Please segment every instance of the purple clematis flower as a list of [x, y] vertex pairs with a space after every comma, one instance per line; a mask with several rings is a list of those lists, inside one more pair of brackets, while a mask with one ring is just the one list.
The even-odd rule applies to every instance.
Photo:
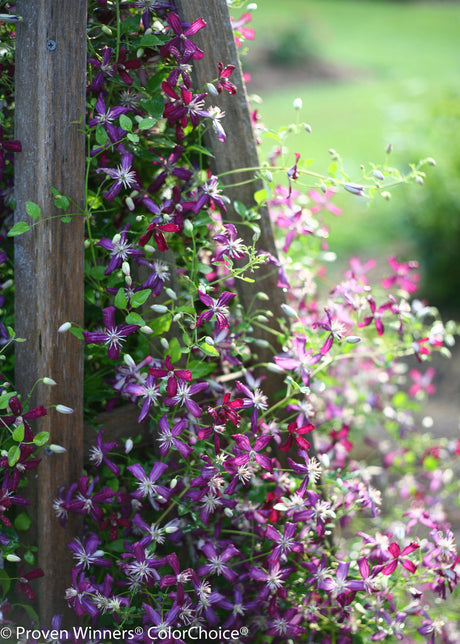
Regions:
[[202, 391], [208, 387], [208, 383], [205, 382], [197, 383], [190, 385], [183, 381], [180, 381], [177, 386], [177, 390], [174, 396], [165, 398], [164, 402], [167, 406], [178, 405], [184, 405], [191, 414], [195, 417], [199, 417], [202, 413], [203, 409], [190, 397], [193, 395]]
[[168, 397], [176, 396], [178, 385], [182, 381], [192, 382], [192, 374], [190, 370], [178, 369], [174, 369], [171, 360], [171, 356], [168, 355], [165, 360], [165, 368], [153, 367], [149, 367], [149, 373], [156, 378], [167, 378], [167, 391]]
[[136, 397], [139, 396], [143, 396], [143, 402], [141, 410], [137, 420], [140, 423], [146, 419], [152, 407], [156, 404], [160, 397], [160, 390], [158, 385], [155, 385], [153, 375], [149, 374], [144, 383], [130, 383], [123, 389], [123, 393], [126, 393]]
[[117, 360], [119, 356], [121, 344], [126, 338], [126, 337], [139, 329], [138, 325], [129, 324], [115, 325], [115, 315], [116, 311], [115, 307], [111, 306], [103, 309], [103, 318], [106, 329], [102, 332], [93, 332], [83, 331], [86, 344], [104, 344], [108, 345], [108, 357], [113, 360]]
[[300, 542], [296, 541], [295, 538], [297, 528], [296, 524], [286, 522], [283, 535], [270, 524], [267, 525], [265, 536], [276, 543], [276, 546], [270, 554], [267, 560], [269, 564], [274, 564], [279, 562], [282, 555], [286, 555], [291, 552], [302, 552], [303, 548]]
[[116, 477], [118, 477], [120, 473], [120, 467], [111, 461], [106, 455], [119, 444], [115, 441], [103, 443], [102, 439], [104, 430], [100, 429], [96, 440], [96, 444], [91, 448], [89, 460], [93, 461], [97, 467], [100, 467], [102, 463], [105, 463]]
[[193, 448], [177, 438], [187, 426], [187, 419], [181, 419], [170, 429], [166, 413], [164, 414], [158, 424], [160, 432], [157, 439], [160, 445], [160, 453], [164, 458], [171, 448], [177, 449], [183, 457], [187, 458], [193, 450]]
[[222, 575], [230, 582], [234, 582], [239, 575], [226, 564], [227, 561], [233, 557], [242, 553], [232, 544], [229, 544], [219, 556], [217, 551], [212, 543], [207, 543], [202, 549], [204, 554], [210, 562], [199, 567], [196, 573], [200, 576], [210, 575], [211, 574]]
[[121, 192], [122, 187], [126, 189], [132, 188], [138, 185], [138, 181], [135, 172], [132, 168], [133, 155], [126, 151], [121, 158], [121, 164], [115, 168], [99, 168], [96, 172], [104, 172], [114, 180], [114, 182], [108, 191], [104, 192], [104, 196], [108, 201], [112, 201]]
[[250, 462], [256, 461], [262, 468], [272, 472], [273, 468], [270, 458], [259, 453], [262, 450], [268, 445], [272, 437], [271, 435], [265, 435], [257, 437], [252, 447], [247, 436], [240, 434], [234, 434], [233, 437], [241, 453], [237, 456], [233, 458], [231, 462], [238, 466], [240, 466]]
[[106, 238], [102, 238], [96, 245], [102, 246], [105, 249], [110, 252], [110, 260], [108, 265], [104, 272], [105, 275], [109, 275], [115, 270], [120, 269], [124, 261], [131, 257], [143, 257], [144, 253], [142, 250], [134, 248], [127, 240], [127, 232], [123, 231], [122, 233], [117, 233], [112, 239]]
[[133, 496], [138, 499], [142, 499], [146, 497], [153, 501], [155, 497], [162, 502], [166, 502], [172, 494], [171, 490], [162, 485], [155, 483], [168, 468], [167, 464], [160, 462], [155, 462], [148, 476], [140, 464], [129, 465], [127, 468], [139, 482], [137, 491], [133, 493]]
[[223, 329], [229, 327], [229, 319], [228, 321], [229, 312], [228, 305], [235, 296], [235, 293], [224, 291], [217, 300], [202, 291], [198, 290], [198, 294], [200, 301], [208, 307], [208, 310], [202, 312], [198, 317], [196, 325], [200, 326], [206, 322], [210, 321], [215, 314], [219, 329]]
[[88, 568], [93, 565], [106, 567], [110, 567], [111, 563], [109, 559], [104, 559], [102, 556], [104, 551], [97, 549], [101, 542], [95, 533], [91, 533], [83, 544], [78, 538], [73, 539], [68, 545], [74, 554], [73, 555], [77, 562], [76, 568], [79, 572]]

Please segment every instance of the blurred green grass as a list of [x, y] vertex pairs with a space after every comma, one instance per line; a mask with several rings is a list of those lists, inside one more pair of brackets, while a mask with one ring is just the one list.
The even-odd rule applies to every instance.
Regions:
[[[277, 72], [258, 93], [264, 102], [257, 106], [266, 127], [275, 130], [298, 119], [291, 103], [299, 96], [304, 101], [300, 119], [311, 124], [312, 134], [300, 134], [288, 142], [291, 152], [300, 152], [303, 159], [315, 159], [314, 170], [325, 171], [330, 159], [328, 148], [335, 148], [352, 180], [360, 178], [360, 164], [384, 162], [386, 145], [394, 145], [389, 163], [404, 169], [411, 153], [416, 149], [424, 156], [433, 156], [439, 165], [432, 172], [443, 172], [444, 148], [431, 136], [430, 103], [460, 83], [460, 50], [458, 38], [460, 31], [460, 5], [456, 3], [416, 3], [352, 0], [284, 0], [281, 8], [276, 0], [261, 0], [253, 16], [252, 25], [256, 31], [256, 41], [248, 44], [250, 52], [269, 47], [280, 34], [292, 32], [305, 38], [305, 47], [323, 61], [344, 68], [343, 79], [300, 81], [292, 85], [277, 84]], [[411, 253], [411, 240], [401, 220], [407, 188], [403, 186], [394, 190], [392, 201], [375, 200], [369, 208], [349, 195], [341, 195], [338, 200], [344, 211], [344, 216], [331, 222], [330, 247], [341, 255], [360, 254], [367, 256], [398, 251], [406, 255]], [[267, 139], [261, 147], [264, 155], [274, 144]], [[257, 85], [257, 65], [250, 71]]]

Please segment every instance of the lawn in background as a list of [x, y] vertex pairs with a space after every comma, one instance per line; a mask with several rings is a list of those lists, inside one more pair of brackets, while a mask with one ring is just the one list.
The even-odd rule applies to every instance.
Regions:
[[[388, 162], [403, 169], [409, 160], [418, 161], [412, 154], [435, 157], [438, 165], [431, 172], [443, 173], [444, 146], [432, 136], [432, 104], [460, 84], [460, 49], [457, 42], [460, 29], [460, 4], [345, 0], [284, 0], [281, 7], [277, 0], [261, 0], [253, 14], [252, 24], [256, 31], [256, 41], [249, 44], [250, 52], [272, 47], [283, 33], [291, 34], [318, 58], [344, 69], [343, 78], [298, 83], [291, 86], [277, 85], [277, 74], [259, 93], [263, 101], [258, 108], [266, 127], [274, 130], [298, 119], [291, 103], [297, 96], [303, 99], [303, 107], [300, 118], [311, 125], [312, 133], [300, 135], [290, 141], [290, 151], [301, 153], [303, 159], [315, 159], [314, 170], [325, 171], [330, 160], [329, 149], [334, 148], [340, 155], [351, 180], [360, 181], [360, 163], [385, 161], [385, 148], [390, 142], [394, 148]], [[332, 249], [344, 255], [358, 253], [368, 255], [399, 251], [404, 254], [411, 252], [410, 237], [404, 230], [404, 203], [406, 187], [396, 188], [390, 203], [378, 199], [369, 207], [348, 195], [338, 197], [345, 214], [340, 221], [334, 218], [330, 240]], [[267, 139], [263, 144], [264, 153], [274, 145]], [[251, 72], [256, 83], [257, 66]]]

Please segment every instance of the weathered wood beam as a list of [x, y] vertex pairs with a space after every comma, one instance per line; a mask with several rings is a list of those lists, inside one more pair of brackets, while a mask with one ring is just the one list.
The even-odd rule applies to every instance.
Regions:
[[[71, 561], [64, 534], [53, 511], [53, 501], [60, 486], [67, 486], [81, 474], [83, 459], [83, 343], [70, 334], [57, 334], [57, 328], [66, 320], [83, 325], [83, 256], [84, 218], [79, 214], [72, 217], [71, 223], [60, 222], [62, 212], [55, 208], [50, 187], [54, 187], [75, 202], [78, 208], [84, 208], [85, 176], [85, 138], [82, 128], [85, 111], [87, 1], [83, 0], [17, 0], [16, 11], [23, 19], [17, 26], [15, 76], [15, 137], [22, 142], [22, 152], [15, 157], [16, 221], [33, 222], [26, 213], [25, 201], [33, 201], [41, 207], [41, 217], [32, 229], [16, 239], [15, 256], [15, 328], [17, 335], [27, 341], [16, 346], [16, 388], [25, 397], [38, 379], [47, 375], [58, 383], [56, 387], [37, 386], [29, 403], [48, 405], [62, 403], [74, 409], [73, 415], [60, 415], [53, 409], [40, 421], [40, 431], [50, 431], [51, 442], [66, 447], [67, 453], [45, 455], [39, 467], [32, 509], [38, 547], [38, 563], [46, 574], [38, 583], [39, 608], [41, 623], [49, 626], [52, 615], [63, 611], [65, 588], [69, 586]], [[68, 212], [76, 212], [72, 205]]]
[[[175, 5], [182, 20], [190, 23], [202, 16], [208, 25], [192, 37], [193, 41], [205, 51], [205, 57], [194, 62], [194, 76], [195, 86], [205, 88], [206, 83], [217, 77], [219, 60], [225, 65], [232, 64], [236, 66], [230, 80], [237, 86], [237, 94], [232, 96], [225, 91], [217, 97], [213, 96], [208, 100], [226, 113], [223, 123], [226, 134], [225, 144], [219, 141], [216, 134], [210, 129], [206, 134], [205, 144], [212, 153], [211, 166], [214, 173], [221, 176], [222, 183], [227, 186], [225, 192], [232, 202], [239, 201], [247, 207], [255, 206], [254, 193], [264, 187], [262, 180], [256, 177], [257, 172], [237, 171], [242, 168], [256, 168], [260, 165], [256, 143], [250, 116], [246, 90], [232, 28], [226, 0], [175, 0]], [[238, 295], [244, 309], [249, 312], [258, 306], [273, 313], [267, 326], [275, 331], [279, 330], [279, 322], [284, 316], [281, 306], [285, 299], [282, 289], [277, 286], [278, 278], [277, 267], [272, 264], [265, 264], [252, 275], [255, 280], [254, 285], [237, 279]], [[255, 247], [277, 257], [272, 228], [267, 208], [262, 208], [259, 223], [262, 231]], [[276, 395], [282, 380], [271, 374], [264, 387], [264, 392], [271, 396]], [[276, 339], [273, 333], [256, 327], [254, 334], [258, 339], [267, 341], [277, 349]], [[253, 231], [245, 225], [239, 225], [239, 233], [246, 245], [251, 246], [253, 242]], [[256, 351], [260, 362], [272, 362], [273, 348], [258, 347]], [[258, 292], [264, 292], [270, 297], [268, 302], [253, 300]], [[241, 218], [231, 205], [228, 217], [233, 220]]]

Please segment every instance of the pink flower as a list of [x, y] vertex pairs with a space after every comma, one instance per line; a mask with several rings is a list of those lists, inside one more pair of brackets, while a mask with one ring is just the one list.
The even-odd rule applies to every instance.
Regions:
[[429, 395], [431, 395], [436, 391], [435, 387], [432, 383], [432, 380], [436, 373], [435, 369], [432, 367], [430, 367], [423, 373], [416, 369], [411, 369], [409, 373], [414, 383], [409, 387], [409, 396], [416, 396], [418, 392], [422, 391]]
[[315, 189], [312, 189], [308, 194], [311, 199], [317, 203], [310, 208], [312, 214], [316, 213], [323, 209], [326, 209], [338, 216], [342, 214], [342, 210], [330, 202], [330, 198], [334, 195], [336, 191], [332, 189], [328, 189], [324, 194], [321, 193]]

